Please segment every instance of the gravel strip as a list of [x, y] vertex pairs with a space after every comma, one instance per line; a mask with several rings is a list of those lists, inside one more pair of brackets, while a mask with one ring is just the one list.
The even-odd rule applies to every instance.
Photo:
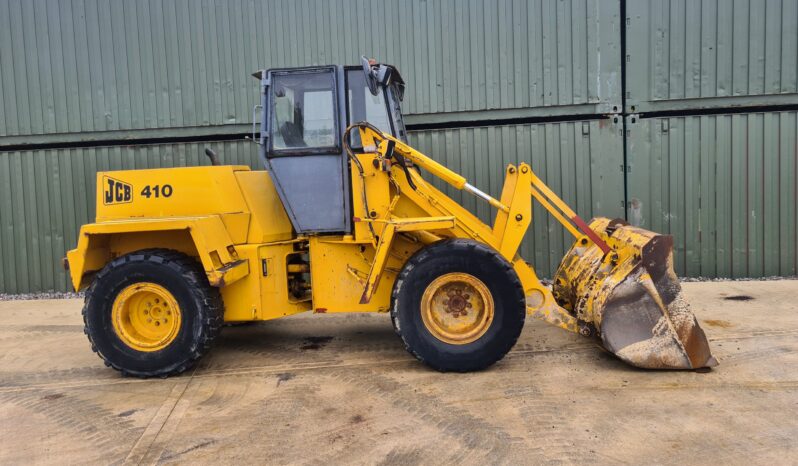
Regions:
[[67, 299], [84, 298], [84, 292], [77, 293], [75, 292], [63, 292], [49, 291], [47, 292], [26, 293], [18, 294], [12, 294], [0, 293], [0, 301], [21, 300], [33, 300], [56, 299]]
[[797, 280], [798, 276], [768, 276], [770, 277], [748, 278], [721, 278], [699, 277], [680, 277], [680, 282], [734, 282], [757, 281], [769, 281], [792, 280]]

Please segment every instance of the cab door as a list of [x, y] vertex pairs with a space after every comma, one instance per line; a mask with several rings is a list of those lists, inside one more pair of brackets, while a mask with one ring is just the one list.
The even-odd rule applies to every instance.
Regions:
[[346, 157], [341, 144], [342, 123], [345, 110], [338, 97], [343, 94], [343, 70], [339, 67], [316, 67], [311, 68], [284, 70], [269, 70], [263, 77], [263, 119], [261, 143], [261, 155], [297, 234], [322, 233], [347, 233], [351, 231], [351, 217], [349, 213], [349, 183]]

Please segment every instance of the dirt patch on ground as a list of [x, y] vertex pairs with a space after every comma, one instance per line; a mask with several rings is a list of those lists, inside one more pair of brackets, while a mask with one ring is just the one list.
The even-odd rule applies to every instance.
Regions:
[[318, 350], [322, 348], [328, 344], [333, 338], [332, 336], [314, 336], [305, 338], [303, 346], [301, 346], [300, 350]]
[[723, 297], [724, 300], [733, 301], [750, 301], [756, 299], [752, 297], [747, 295], [733, 295], [735, 296], [731, 296]]
[[706, 319], [708, 320], [703, 320], [704, 323], [709, 326], [723, 328], [729, 328], [733, 327], [733, 324], [727, 321], [723, 320], [711, 319]]

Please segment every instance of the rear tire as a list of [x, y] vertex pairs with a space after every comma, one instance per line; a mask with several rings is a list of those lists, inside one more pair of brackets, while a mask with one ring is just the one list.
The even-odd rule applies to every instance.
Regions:
[[111, 367], [126, 375], [141, 377], [164, 377], [180, 373], [191, 367], [209, 350], [223, 323], [223, 303], [218, 289], [210, 286], [204, 271], [197, 261], [179, 252], [162, 249], [150, 249], [128, 254], [111, 261], [96, 276], [86, 293], [83, 311], [85, 331], [94, 351]]
[[526, 313], [525, 297], [521, 283], [511, 264], [494, 250], [479, 242], [463, 239], [452, 239], [439, 242], [422, 249], [407, 261], [396, 281], [392, 297], [391, 315], [395, 331], [402, 339], [407, 350], [422, 362], [437, 370], [463, 372], [482, 370], [500, 360], [515, 344], [522, 330]]

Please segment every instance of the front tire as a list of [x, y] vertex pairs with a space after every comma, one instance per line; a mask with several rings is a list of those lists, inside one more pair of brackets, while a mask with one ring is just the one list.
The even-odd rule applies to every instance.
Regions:
[[486, 245], [475, 241], [463, 239], [452, 239], [439, 242], [422, 249], [407, 261], [396, 281], [392, 297], [392, 319], [395, 330], [402, 339], [407, 350], [419, 360], [439, 371], [469, 372], [486, 368], [503, 358], [516, 342], [523, 327], [526, 311], [525, 297], [521, 283], [511, 264], [498, 253]]
[[142, 377], [164, 377], [180, 373], [191, 367], [209, 350], [223, 323], [223, 303], [218, 289], [210, 286], [203, 270], [197, 261], [179, 252], [162, 249], [150, 249], [124, 255], [107, 264], [97, 275], [87, 291], [83, 311], [85, 331], [94, 351], [111, 367], [127, 375]]

